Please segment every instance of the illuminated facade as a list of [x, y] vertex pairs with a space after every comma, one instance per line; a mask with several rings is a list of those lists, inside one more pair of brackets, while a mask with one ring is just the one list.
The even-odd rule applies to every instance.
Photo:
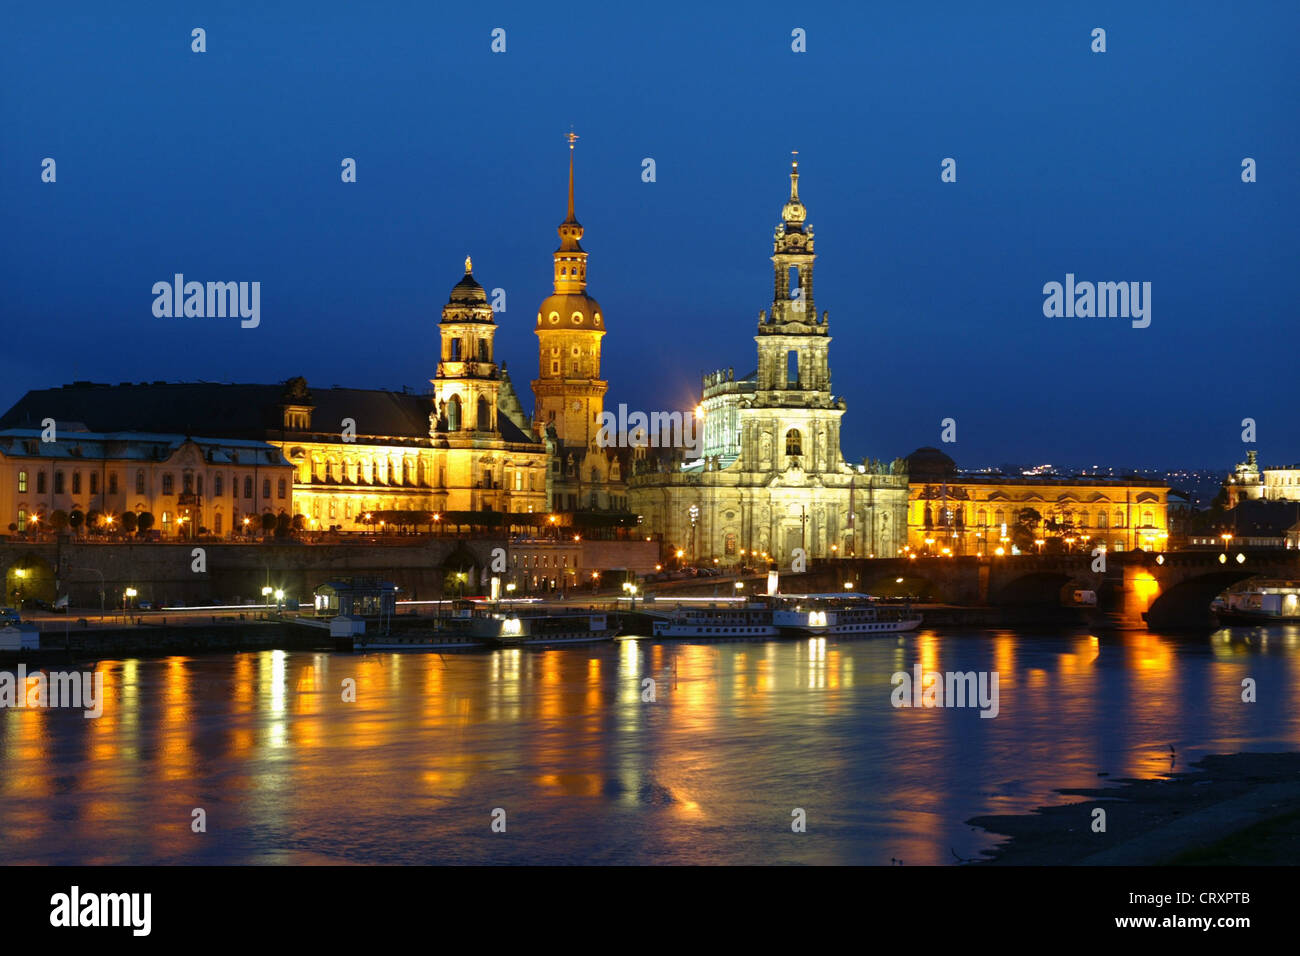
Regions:
[[751, 375], [737, 379], [732, 371], [712, 373], [705, 378], [702, 391], [703, 441], [701, 458], [674, 467], [640, 471], [631, 480], [630, 501], [648, 529], [661, 533], [668, 547], [682, 550], [686, 560], [734, 563], [766, 558], [787, 565], [800, 549], [810, 558], [858, 555], [891, 555], [906, 542], [907, 478], [901, 461], [850, 466], [842, 458], [839, 431], [846, 404], [832, 393], [829, 364], [829, 313], [817, 314], [813, 293], [814, 237], [798, 192], [799, 176], [797, 159], [790, 173], [790, 195], [773, 239], [774, 294], [770, 311], [760, 312], [756, 332], [758, 367]]
[[1235, 508], [1240, 501], [1262, 500], [1269, 501], [1300, 501], [1300, 465], [1270, 467], [1261, 469], [1257, 462], [1257, 452], [1251, 449], [1247, 454], [1247, 461], [1238, 464], [1224, 484], [1227, 494], [1227, 508]]
[[1109, 550], [1163, 550], [1168, 544], [1168, 487], [1155, 482], [1060, 476], [1011, 476], [958, 473], [951, 459], [932, 448], [924, 448], [909, 456], [908, 547], [922, 554], [994, 555], [1000, 547], [1009, 555], [1015, 547], [1016, 525], [1022, 523], [1022, 512], [1032, 510], [1042, 519], [1032, 527], [1033, 545], [1020, 533], [1021, 543], [1036, 548], [1090, 549], [1103, 545]]
[[534, 432], [545, 441], [552, 458], [547, 487], [550, 509], [560, 511], [625, 511], [627, 507], [626, 453], [616, 448], [603, 448], [597, 443], [608, 383], [600, 378], [601, 341], [605, 333], [605, 317], [599, 303], [587, 293], [587, 254], [580, 242], [584, 231], [574, 212], [574, 134], [569, 134], [570, 155], [567, 216], [558, 228], [560, 245], [553, 255], [553, 292], [540, 304], [536, 324], [539, 353], [539, 374], [532, 384], [535, 399]]
[[[540, 512], [547, 508], [548, 453], [544, 444], [531, 434], [506, 372], [494, 362], [495, 321], [484, 290], [473, 278], [468, 260], [465, 277], [454, 287], [440, 324], [440, 353], [430, 395], [346, 388], [310, 389], [302, 377], [277, 385], [231, 385], [204, 383], [78, 384], [28, 393], [0, 421], [0, 426], [37, 425], [45, 418], [88, 424], [104, 432], [142, 426], [159, 433], [223, 435], [267, 446], [283, 472], [272, 480], [275, 498], [261, 502], [262, 474], [251, 475], [255, 496], [230, 503], [243, 514], [263, 508], [298, 516], [304, 530], [360, 530], [367, 514], [384, 511], [440, 513], [450, 511]], [[215, 534], [229, 534], [240, 529], [227, 523], [235, 508], [201, 516]], [[245, 473], [231, 471], [229, 489], [237, 476], [242, 491]], [[204, 479], [209, 496], [215, 489], [211, 478]]]
[[153, 514], [153, 531], [163, 538], [190, 537], [199, 534], [227, 535], [247, 529], [262, 534], [262, 515], [293, 515], [293, 469], [277, 447], [265, 442], [199, 438], [176, 434], [90, 432], [70, 423], [55, 428], [53, 441], [42, 441], [42, 429], [7, 429], [0, 433], [0, 526], [20, 533], [57, 530], [114, 532], [123, 530], [122, 516], [128, 512]]

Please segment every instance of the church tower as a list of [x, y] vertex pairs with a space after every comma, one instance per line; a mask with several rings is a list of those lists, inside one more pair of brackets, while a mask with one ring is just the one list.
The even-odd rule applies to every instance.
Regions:
[[832, 396], [828, 355], [830, 342], [828, 313], [817, 316], [813, 294], [814, 242], [812, 226], [806, 224], [807, 212], [798, 194], [799, 171], [797, 158], [792, 161], [789, 198], [782, 210], [782, 221], [776, 226], [772, 259], [774, 270], [774, 298], [770, 312], [760, 312], [757, 334], [758, 367], [753, 398], [741, 419], [741, 441], [751, 466], [762, 471], [784, 472], [792, 468], [811, 473], [839, 472], [843, 467], [840, 449], [840, 420], [845, 406]]
[[465, 275], [453, 289], [448, 302], [443, 309], [440, 325], [441, 353], [435, 377], [431, 380], [435, 410], [430, 414], [431, 434], [444, 433], [450, 438], [469, 439], [499, 432], [497, 421], [498, 394], [501, 378], [494, 357], [495, 318], [484, 289], [473, 277], [471, 258], [465, 260]]
[[599, 303], [587, 294], [587, 254], [580, 244], [584, 229], [576, 218], [574, 206], [574, 133], [568, 134], [570, 153], [567, 217], [558, 228], [560, 244], [554, 255], [553, 293], [540, 304], [535, 331], [539, 342], [539, 377], [532, 383], [536, 404], [533, 429], [543, 438], [551, 428], [562, 447], [577, 449], [580, 458], [597, 437], [607, 383], [600, 378], [600, 347], [605, 330], [603, 313]]

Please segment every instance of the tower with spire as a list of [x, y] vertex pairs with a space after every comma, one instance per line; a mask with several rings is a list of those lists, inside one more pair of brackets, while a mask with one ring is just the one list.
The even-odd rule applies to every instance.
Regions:
[[587, 291], [587, 253], [581, 245], [584, 230], [575, 213], [574, 150], [577, 134], [567, 133], [569, 151], [568, 203], [566, 217], [558, 228], [560, 244], [553, 254], [553, 292], [540, 304], [535, 326], [539, 350], [539, 375], [532, 383], [535, 400], [534, 431], [552, 446], [556, 459], [552, 475], [552, 507], [558, 510], [612, 509], [622, 501], [607, 486], [618, 470], [613, 456], [596, 446], [607, 383], [600, 376], [601, 342], [606, 330], [602, 307]]

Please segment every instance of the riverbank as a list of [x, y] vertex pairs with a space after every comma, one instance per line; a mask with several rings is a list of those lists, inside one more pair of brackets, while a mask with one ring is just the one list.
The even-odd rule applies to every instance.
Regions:
[[[1065, 805], [1045, 807], [1024, 815], [974, 817], [968, 823], [1011, 839], [986, 853], [989, 858], [968, 863], [1003, 865], [1102, 865], [1125, 866], [1162, 865], [1294, 865], [1300, 862], [1300, 753], [1247, 753], [1209, 756], [1191, 765], [1197, 769], [1150, 780], [1121, 779], [1118, 786], [1058, 791], [1087, 799]], [[1106, 832], [1092, 832], [1095, 808], [1106, 810]]]

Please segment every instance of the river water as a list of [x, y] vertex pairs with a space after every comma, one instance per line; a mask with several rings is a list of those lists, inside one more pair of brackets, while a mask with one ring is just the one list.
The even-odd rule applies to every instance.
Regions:
[[[272, 651], [223, 655], [99, 661], [106, 705], [97, 720], [70, 709], [0, 709], [0, 863], [561, 863], [944, 864], [977, 854], [998, 840], [963, 823], [975, 814], [1020, 812], [1069, 799], [1053, 791], [1178, 770], [1205, 753], [1300, 749], [1300, 628], [1227, 630], [1196, 637], [1021, 630], [909, 635], [838, 642], [824, 639], [710, 645], [631, 640], [590, 647], [482, 652], [340, 654]], [[894, 707], [891, 675], [924, 671], [998, 672], [998, 715], [983, 719], [978, 708]], [[1241, 702], [1244, 678], [1255, 680], [1257, 703]], [[206, 831], [194, 832], [195, 809], [204, 811]], [[355, 681], [355, 701], [344, 701], [347, 680]], [[807, 832], [792, 832], [801, 809]]]

